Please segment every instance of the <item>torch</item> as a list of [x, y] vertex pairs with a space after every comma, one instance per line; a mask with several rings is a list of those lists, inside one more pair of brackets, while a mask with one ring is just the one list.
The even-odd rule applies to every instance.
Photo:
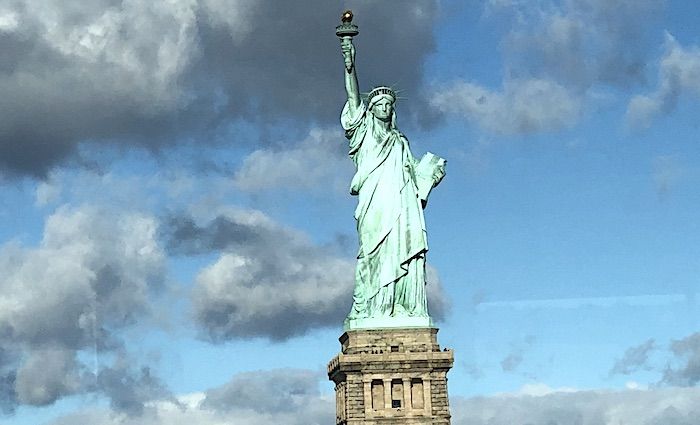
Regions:
[[[347, 10], [342, 14], [341, 19], [342, 23], [336, 27], [336, 34], [341, 40], [341, 44], [345, 44], [347, 43], [352, 44], [352, 37], [353, 37], [359, 34], [358, 26], [352, 23], [353, 15], [352, 10]], [[352, 69], [352, 58], [348, 56], [345, 59], [345, 66], [348, 72]]]

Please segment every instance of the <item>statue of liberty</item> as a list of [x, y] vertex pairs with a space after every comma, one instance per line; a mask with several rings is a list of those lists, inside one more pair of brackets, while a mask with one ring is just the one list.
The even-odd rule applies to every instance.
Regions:
[[358, 197], [358, 204], [354, 216], [357, 222], [359, 246], [352, 308], [345, 322], [345, 329], [373, 327], [420, 327], [431, 326], [427, 305], [425, 264], [428, 247], [423, 210], [431, 189], [439, 183], [444, 176], [445, 160], [428, 152], [419, 162], [411, 153], [408, 140], [397, 128], [394, 105], [397, 99], [395, 91], [389, 87], [376, 87], [363, 99], [360, 94], [355, 64], [355, 51], [351, 36], [357, 34], [357, 27], [351, 24], [352, 14], [347, 11], [343, 16], [343, 24], [337, 28], [337, 34], [342, 38], [341, 49], [345, 64], [345, 86], [348, 98], [341, 114], [341, 122], [349, 143], [349, 155], [357, 169], [351, 183], [350, 193]]

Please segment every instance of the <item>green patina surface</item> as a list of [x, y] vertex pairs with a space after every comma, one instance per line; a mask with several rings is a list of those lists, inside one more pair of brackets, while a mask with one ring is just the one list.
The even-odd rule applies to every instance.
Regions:
[[345, 329], [400, 327], [432, 327], [427, 305], [425, 261], [428, 248], [423, 210], [426, 206], [429, 193], [445, 175], [445, 160], [429, 153], [419, 161], [412, 155], [408, 140], [396, 127], [395, 94], [390, 87], [377, 87], [363, 100], [360, 95], [355, 65], [355, 49], [350, 36], [342, 36], [341, 46], [345, 67], [345, 84], [348, 98], [341, 115], [341, 122], [349, 143], [349, 154], [356, 167], [356, 173], [352, 181], [350, 192], [359, 198], [355, 214], [359, 239], [359, 248], [352, 308], [345, 322]]

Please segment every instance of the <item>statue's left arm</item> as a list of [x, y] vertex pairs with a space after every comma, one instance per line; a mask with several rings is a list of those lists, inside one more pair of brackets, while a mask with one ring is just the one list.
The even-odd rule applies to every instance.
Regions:
[[428, 197], [433, 188], [437, 186], [441, 182], [445, 175], [445, 170], [446, 160], [428, 152], [415, 165], [416, 186], [418, 192], [418, 196], [421, 200], [424, 209], [427, 204]]

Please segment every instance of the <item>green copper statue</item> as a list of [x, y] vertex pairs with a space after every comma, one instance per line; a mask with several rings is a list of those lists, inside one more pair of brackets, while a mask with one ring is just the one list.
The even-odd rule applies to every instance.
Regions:
[[429, 193], [444, 177], [445, 160], [428, 152], [419, 162], [411, 153], [408, 140], [396, 127], [396, 114], [394, 108], [396, 93], [389, 87], [376, 87], [363, 99], [360, 94], [355, 65], [355, 50], [351, 37], [358, 34], [357, 26], [351, 23], [352, 13], [348, 11], [343, 14], [343, 23], [337, 27], [337, 34], [341, 39], [341, 49], [345, 64], [345, 85], [348, 98], [341, 115], [341, 123], [349, 140], [349, 155], [358, 169], [352, 180], [350, 192], [359, 198], [355, 213], [359, 239], [359, 248], [352, 308], [345, 322], [345, 329], [393, 327], [432, 327], [427, 307], [425, 261], [428, 248], [423, 209], [426, 205]]

